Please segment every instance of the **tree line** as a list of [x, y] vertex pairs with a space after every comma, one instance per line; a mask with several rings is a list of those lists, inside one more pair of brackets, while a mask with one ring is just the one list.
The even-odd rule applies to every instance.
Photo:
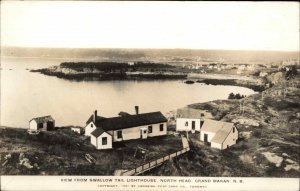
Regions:
[[240, 93], [234, 94], [235, 93], [230, 93], [228, 97], [228, 99], [241, 99], [246, 97], [246, 95], [241, 95]]
[[95, 69], [106, 72], [124, 72], [129, 70], [136, 71], [140, 70], [141, 69], [153, 69], [151, 70], [159, 69], [157, 70], [164, 69], [174, 68], [176, 67], [168, 64], [155, 63], [149, 62], [137, 62], [133, 64], [129, 64], [124, 62], [64, 62], [59, 65], [63, 68], [70, 68], [76, 70], [83, 70], [84, 68]]

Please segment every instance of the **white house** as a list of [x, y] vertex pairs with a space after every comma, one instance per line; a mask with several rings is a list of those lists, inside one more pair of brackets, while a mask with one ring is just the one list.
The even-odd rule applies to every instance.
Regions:
[[98, 124], [98, 125], [105, 119], [107, 118], [100, 116], [97, 115], [97, 110], [95, 110], [93, 116], [92, 114], [88, 120], [87, 119], [86, 125], [84, 129], [85, 129], [85, 136], [90, 136], [93, 131], [97, 128], [96, 124]]
[[35, 132], [40, 131], [45, 131], [54, 129], [55, 125], [55, 120], [49, 115], [50, 116], [46, 116], [34, 118], [29, 121], [29, 131]]
[[91, 135], [91, 144], [95, 146], [98, 149], [111, 149], [112, 147], [112, 135], [106, 132], [101, 128], [98, 128], [92, 132]]
[[167, 134], [167, 119], [163, 116], [161, 112], [155, 112], [139, 114], [138, 112], [138, 108], [136, 108], [137, 113], [134, 115], [128, 115], [116, 117], [109, 118], [105, 118], [97, 116], [97, 112], [96, 110], [86, 123], [85, 132], [85, 136], [91, 136], [91, 143], [98, 149], [105, 149], [112, 148], [112, 143], [135, 139], [146, 139], [149, 137], [161, 136]]
[[208, 112], [204, 110], [201, 110], [189, 108], [185, 107], [177, 110], [176, 123], [176, 131], [190, 131], [193, 133], [197, 132], [195, 131], [200, 131], [201, 125], [203, 124], [204, 118], [212, 118], [212, 115]]
[[76, 133], [81, 134], [85, 131], [82, 130], [85, 130], [81, 127], [71, 127], [71, 131], [75, 132]]
[[204, 122], [203, 126], [201, 127], [200, 136], [200, 140], [210, 144], [213, 148], [221, 149], [222, 150], [228, 148], [233, 145], [237, 143], [236, 142], [238, 138], [238, 132], [236, 128], [233, 123], [218, 121], [207, 119]]

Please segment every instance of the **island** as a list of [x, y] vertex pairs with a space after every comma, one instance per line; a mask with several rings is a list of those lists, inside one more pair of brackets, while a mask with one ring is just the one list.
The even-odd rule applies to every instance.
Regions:
[[187, 74], [178, 70], [176, 67], [168, 64], [155, 63], [149, 62], [117, 62], [107, 61], [105, 62], [64, 62], [57, 66], [53, 66], [53, 67], [34, 70], [31, 70], [31, 72], [39, 72], [46, 75], [72, 80], [85, 80], [89, 81], [91, 80], [95, 81], [112, 80], [126, 80], [149, 79], [185, 79], [187, 76]]
[[276, 72], [280, 69], [279, 66], [268, 68], [264, 65], [256, 65], [255, 67], [245, 64], [234, 64], [214, 63], [199, 65], [200, 64], [188, 65], [180, 65], [176, 62], [169, 64], [159, 62], [137, 61], [120, 62], [114, 61], [100, 61], [98, 62], [64, 62], [57, 66], [53, 66], [48, 68], [35, 69], [29, 71], [41, 73], [45, 75], [58, 77], [63, 79], [81, 81], [96, 81], [119, 80], [182, 80], [187, 84], [201, 83], [215, 85], [225, 85], [242, 86], [261, 92], [272, 85], [266, 78], [266, 74], [270, 74]]

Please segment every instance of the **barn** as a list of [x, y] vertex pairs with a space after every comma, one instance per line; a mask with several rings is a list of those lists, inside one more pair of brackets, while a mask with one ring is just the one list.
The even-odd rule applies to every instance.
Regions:
[[105, 149], [112, 148], [112, 142], [120, 142], [135, 139], [146, 139], [149, 137], [161, 136], [167, 134], [167, 119], [163, 116], [161, 112], [142, 113], [142, 114], [137, 113], [133, 115], [128, 115], [116, 117], [108, 118], [101, 117], [97, 116], [97, 112], [96, 110], [86, 123], [85, 132], [85, 136], [91, 136], [91, 143], [98, 149]]
[[194, 133], [197, 131], [199, 132], [203, 123], [205, 118], [212, 118], [211, 114], [208, 112], [204, 110], [200, 110], [186, 107], [185, 108], [181, 108], [177, 110], [176, 121], [176, 131], [188, 131]]
[[44, 131], [53, 130], [55, 127], [55, 121], [50, 115], [48, 116], [38, 117], [34, 118], [29, 121], [29, 131], [36, 132], [40, 131]]
[[238, 132], [236, 128], [233, 123], [218, 121], [207, 119], [206, 119], [201, 129], [200, 134], [200, 140], [211, 145], [211, 147], [216, 148], [222, 150], [228, 148], [233, 145], [236, 144], [238, 137]]

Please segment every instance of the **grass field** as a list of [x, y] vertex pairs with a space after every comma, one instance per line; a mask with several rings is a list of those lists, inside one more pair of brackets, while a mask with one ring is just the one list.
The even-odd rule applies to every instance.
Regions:
[[[118, 148], [107, 150], [96, 150], [90, 143], [90, 139], [72, 132], [69, 126], [64, 128], [59, 128], [55, 131], [43, 132], [37, 135], [29, 135], [25, 129], [5, 128], [0, 128], [0, 169], [1, 175], [112, 175], [116, 169], [129, 169], [144, 163], [145, 161], [154, 159], [179, 149], [182, 147], [180, 137], [172, 136], [166, 136], [151, 138], [144, 140], [136, 140], [128, 141]], [[145, 148], [148, 151], [145, 159], [135, 158], [134, 155], [137, 147]], [[94, 164], [91, 164], [84, 158], [87, 153], [94, 157], [96, 160]], [[21, 154], [28, 160], [29, 168], [21, 162]], [[8, 157], [10, 159], [4, 159]]]
[[[222, 151], [210, 148], [199, 141], [199, 134], [194, 134], [189, 135], [190, 138], [191, 152], [181, 156], [165, 164], [160, 168], [149, 172], [149, 175], [194, 176], [201, 176], [258, 177], [300, 177], [300, 171], [299, 167], [300, 155], [300, 89], [295, 87], [286, 87], [286, 95], [283, 94], [283, 88], [280, 84], [264, 91], [264, 97], [260, 93], [249, 96], [241, 100], [218, 100], [210, 102], [188, 105], [195, 109], [202, 109], [210, 111], [215, 119], [225, 121], [234, 122], [239, 132], [239, 139], [237, 144], [226, 150]], [[244, 101], [244, 113], [240, 108], [240, 101]], [[300, 82], [299, 78], [295, 80]]]

